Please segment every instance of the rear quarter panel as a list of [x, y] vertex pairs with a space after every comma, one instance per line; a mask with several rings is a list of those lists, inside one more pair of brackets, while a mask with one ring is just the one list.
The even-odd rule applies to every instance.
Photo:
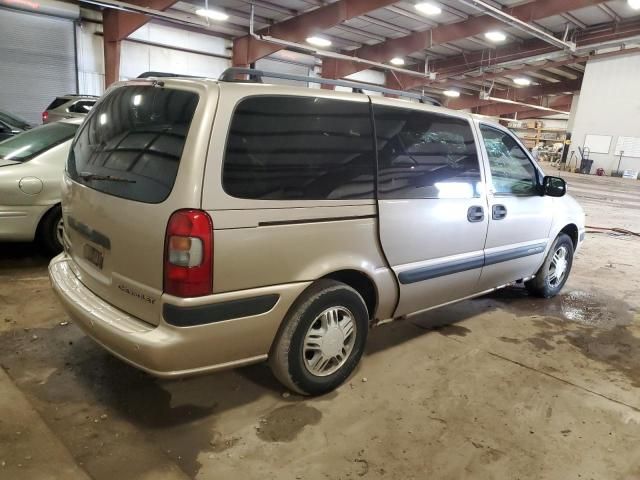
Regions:
[[[202, 206], [212, 216], [214, 227], [214, 292], [219, 293], [287, 283], [312, 281], [337, 271], [348, 269], [360, 271], [368, 276], [376, 286], [378, 297], [377, 318], [386, 319], [392, 315], [397, 296], [396, 282], [392, 272], [387, 267], [378, 239], [377, 211], [374, 199], [291, 201], [242, 199], [229, 196], [222, 187], [222, 171], [226, 141], [232, 114], [238, 102], [250, 95], [293, 95], [290, 87], [228, 84], [220, 84], [221, 93], [213, 129], [205, 173]], [[332, 98], [342, 97], [358, 102], [368, 102], [368, 98], [360, 94], [325, 92], [321, 90], [299, 89], [294, 94]]]

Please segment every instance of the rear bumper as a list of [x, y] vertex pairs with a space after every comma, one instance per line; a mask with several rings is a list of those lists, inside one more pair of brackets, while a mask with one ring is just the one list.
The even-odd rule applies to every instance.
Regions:
[[190, 318], [199, 318], [193, 312], [205, 312], [209, 309], [242, 312], [242, 309], [226, 309], [221, 305], [237, 305], [247, 298], [250, 305], [252, 299], [277, 297], [276, 301], [265, 304], [258, 314], [250, 310], [245, 311], [246, 316], [234, 318], [220, 317], [213, 323], [185, 326], [171, 325], [162, 318], [158, 326], [151, 325], [116, 308], [96, 295], [81, 283], [74, 272], [72, 260], [63, 253], [52, 260], [49, 266], [50, 279], [55, 292], [72, 319], [84, 332], [111, 353], [134, 366], [158, 377], [176, 377], [220, 370], [265, 360], [282, 320], [289, 308], [308, 283], [295, 283], [213, 295], [196, 299], [175, 299], [163, 297], [163, 310], [172, 312], [174, 324], [176, 312], [184, 311]]
[[38, 224], [43, 214], [52, 206], [42, 205], [16, 206], [6, 206], [0, 205], [0, 240], [5, 241], [31, 241], [34, 239]]

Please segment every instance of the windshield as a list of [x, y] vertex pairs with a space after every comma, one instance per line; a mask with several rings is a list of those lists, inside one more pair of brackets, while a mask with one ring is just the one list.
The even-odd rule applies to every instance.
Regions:
[[15, 127], [22, 129], [27, 129], [31, 127], [29, 123], [19, 117], [9, 113], [0, 111], [0, 121], [1, 121]]
[[78, 124], [60, 123], [53, 123], [37, 127], [0, 142], [0, 159], [11, 160], [17, 162], [24, 162], [29, 160], [49, 149], [72, 138], [74, 135], [79, 125]]
[[190, 125], [198, 102], [198, 94], [189, 91], [156, 87], [149, 85], [124, 86], [115, 89], [94, 107], [71, 148], [67, 168], [68, 175], [75, 181], [107, 194], [147, 203], [160, 203], [168, 197], [174, 185]]

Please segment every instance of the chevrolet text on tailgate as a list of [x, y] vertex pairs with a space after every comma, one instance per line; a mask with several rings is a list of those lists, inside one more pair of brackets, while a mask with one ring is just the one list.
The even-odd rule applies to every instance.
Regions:
[[268, 360], [278, 380], [300, 394], [318, 395], [338, 387], [353, 371], [363, 353], [370, 326], [474, 296], [521, 281], [534, 296], [556, 296], [568, 278], [575, 253], [584, 239], [584, 213], [567, 193], [564, 179], [546, 176], [510, 130], [485, 119], [431, 105], [366, 95], [352, 82], [306, 79], [353, 87], [352, 93], [235, 81], [238, 73], [300, 80], [293, 76], [232, 69], [217, 80], [193, 78], [154, 78], [114, 84], [90, 112], [73, 140], [63, 183], [64, 250], [49, 266], [52, 285], [72, 319], [94, 340], [125, 361], [152, 374], [165, 378], [207, 372]]

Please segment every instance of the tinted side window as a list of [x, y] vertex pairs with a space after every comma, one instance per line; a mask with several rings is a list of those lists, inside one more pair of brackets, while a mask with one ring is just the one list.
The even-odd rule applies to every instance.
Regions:
[[228, 194], [240, 198], [276, 200], [331, 200], [372, 198], [374, 187], [374, 162], [369, 107], [368, 103], [309, 97], [263, 96], [244, 99], [237, 107], [233, 116], [227, 141], [223, 170], [223, 187]]
[[481, 130], [490, 165], [494, 193], [499, 194], [532, 195], [537, 193], [538, 187], [536, 170], [524, 151], [510, 135], [500, 130], [482, 125]]
[[169, 196], [174, 184], [189, 130], [198, 102], [198, 94], [188, 91], [143, 85], [120, 87], [110, 92], [97, 107], [93, 108], [89, 117], [84, 123], [72, 146], [67, 165], [67, 171], [72, 179], [89, 187], [108, 194], [132, 200], [150, 203], [160, 203]]
[[388, 107], [374, 106], [379, 160], [379, 196], [383, 199], [426, 198], [471, 198], [480, 195], [481, 176], [477, 152], [472, 131], [469, 122], [461, 119], [420, 111]]
[[68, 107], [68, 111], [72, 113], [87, 114], [91, 109], [96, 102], [92, 100], [91, 101], [87, 100], [82, 100], [75, 103]]

